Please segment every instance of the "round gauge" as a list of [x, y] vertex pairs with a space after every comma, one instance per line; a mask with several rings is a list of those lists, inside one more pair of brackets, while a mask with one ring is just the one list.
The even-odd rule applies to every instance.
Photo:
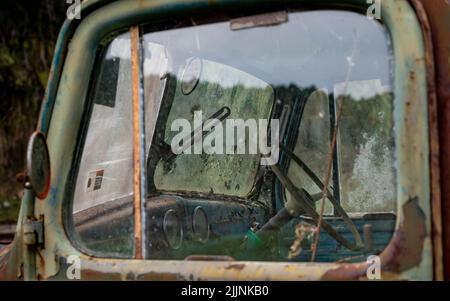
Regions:
[[181, 80], [181, 89], [183, 94], [186, 95], [190, 94], [195, 88], [197, 85], [199, 81], [201, 73], [202, 66], [202, 62], [201, 59], [197, 58], [193, 58], [188, 61], [188, 62], [183, 72]]
[[199, 206], [194, 209], [193, 218], [193, 226], [194, 238], [198, 241], [202, 242], [206, 242], [208, 240], [209, 236], [209, 225], [207, 215], [203, 208]]
[[163, 229], [166, 241], [172, 249], [176, 249], [180, 248], [182, 243], [183, 237], [183, 231], [181, 222], [175, 210], [171, 209], [165, 213], [163, 221]]

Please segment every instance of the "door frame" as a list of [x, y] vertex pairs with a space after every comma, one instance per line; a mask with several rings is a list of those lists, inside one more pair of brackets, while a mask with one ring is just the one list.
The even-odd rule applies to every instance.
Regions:
[[[179, 261], [171, 260], [135, 260], [95, 258], [82, 253], [70, 239], [65, 227], [70, 210], [66, 192], [68, 185], [74, 185], [74, 180], [69, 176], [72, 169], [81, 127], [87, 106], [89, 84], [99, 46], [103, 38], [112, 32], [150, 20], [162, 20], [180, 14], [226, 8], [240, 9], [270, 3], [266, 0], [256, 1], [218, 0], [213, 2], [204, 0], [193, 0], [188, 2], [180, 0], [145, 0], [132, 2], [122, 1], [87, 1], [81, 12], [82, 19], [77, 25], [65, 24], [58, 40], [53, 69], [40, 117], [39, 129], [46, 134], [50, 151], [52, 176], [50, 194], [45, 200], [36, 201], [35, 216], [44, 215], [45, 248], [38, 251], [37, 274], [40, 279], [64, 278], [68, 266], [67, 259], [71, 254], [81, 258], [82, 279], [165, 279], [256, 280], [260, 279], [282, 280], [357, 279], [365, 276], [368, 264], [364, 262], [352, 264], [328, 263], [315, 264], [307, 263]], [[399, 1], [381, 1], [382, 19], [392, 36], [395, 59], [395, 92], [396, 104], [394, 117], [397, 122], [395, 137], [396, 145], [398, 206], [396, 230], [390, 243], [380, 256], [385, 278], [433, 280], [433, 256], [431, 238], [431, 218], [428, 102], [424, 39], [419, 21], [413, 8], [407, 0]], [[327, 0], [299, 0], [282, 2], [360, 9], [367, 9], [369, 5], [365, 0], [347, 0], [343, 1]]]

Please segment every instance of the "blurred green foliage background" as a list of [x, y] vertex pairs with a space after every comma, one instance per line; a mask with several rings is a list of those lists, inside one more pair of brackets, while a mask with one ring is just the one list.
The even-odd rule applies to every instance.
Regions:
[[15, 220], [17, 215], [21, 196], [21, 184], [16, 181], [16, 175], [24, 170], [26, 148], [28, 137], [35, 129], [41, 101], [44, 94], [54, 49], [59, 29], [65, 19], [67, 7], [66, 0], [8, 0], [1, 1], [0, 8], [0, 221]]

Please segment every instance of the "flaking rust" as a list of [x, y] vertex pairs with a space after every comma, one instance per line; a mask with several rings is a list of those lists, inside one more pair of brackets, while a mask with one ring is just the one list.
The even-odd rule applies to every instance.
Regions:
[[[422, 260], [423, 245], [426, 237], [426, 223], [425, 215], [418, 203], [418, 198], [414, 197], [407, 201], [403, 206], [403, 218], [390, 243], [380, 256], [382, 273], [388, 274], [391, 278], [398, 275], [402, 272], [419, 265]], [[335, 269], [327, 271], [322, 278], [324, 280], [356, 280], [365, 279], [368, 266], [368, 263], [363, 263], [349, 264], [345, 264]]]

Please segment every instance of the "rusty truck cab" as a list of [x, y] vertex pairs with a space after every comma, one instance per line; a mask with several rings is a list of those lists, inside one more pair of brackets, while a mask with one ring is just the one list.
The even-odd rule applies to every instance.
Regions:
[[445, 183], [450, 174], [450, 93], [449, 4], [443, 0], [429, 1], [301, 0], [284, 1], [192, 0], [129, 1], [84, 0], [80, 11], [61, 28], [37, 129], [29, 143], [26, 184], [14, 242], [0, 250], [0, 279], [43, 280], [69, 280], [75, 262], [79, 272], [75, 279], [90, 280], [336, 280], [381, 279], [441, 280], [450, 278], [449, 237], [450, 188]]

